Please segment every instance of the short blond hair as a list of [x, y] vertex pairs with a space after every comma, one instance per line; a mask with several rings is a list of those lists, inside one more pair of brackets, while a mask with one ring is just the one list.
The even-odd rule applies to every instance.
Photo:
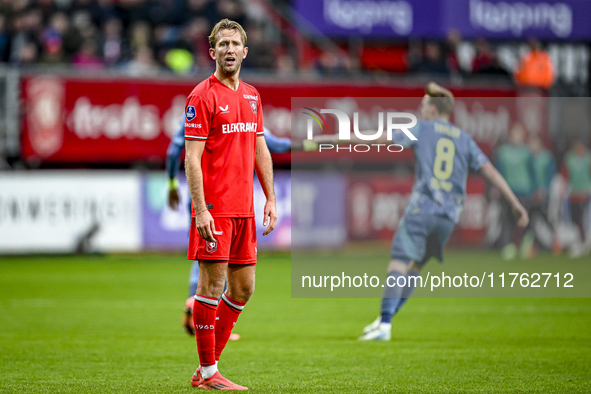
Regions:
[[454, 109], [455, 101], [453, 94], [448, 90], [433, 82], [429, 82], [424, 90], [429, 97], [429, 103], [435, 106], [440, 114], [451, 115]]
[[225, 29], [239, 31], [241, 36], [242, 41], [244, 46], [246, 46], [247, 40], [247, 36], [245, 31], [241, 25], [237, 22], [225, 18], [220, 21], [214, 26], [208, 39], [210, 44], [211, 48], [215, 48], [217, 41], [217, 37], [218, 33], [222, 30], [227, 30]]

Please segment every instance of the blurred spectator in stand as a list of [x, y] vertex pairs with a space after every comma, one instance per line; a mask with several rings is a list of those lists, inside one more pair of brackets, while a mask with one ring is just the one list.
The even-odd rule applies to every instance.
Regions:
[[283, 53], [276, 57], [275, 65], [278, 75], [283, 77], [286, 76], [290, 76], [294, 74], [296, 70], [296, 63], [293, 57], [288, 54]]
[[38, 61], [39, 57], [39, 51], [38, 47], [36, 43], [32, 41], [28, 41], [23, 45], [19, 47], [19, 51], [17, 55], [17, 59], [16, 63], [20, 66], [24, 67], [25, 66], [29, 66], [33, 65]]
[[231, 20], [235, 21], [244, 26], [246, 25], [246, 15], [242, 3], [238, 0], [218, 0], [215, 2], [217, 11], [221, 18], [227, 18]]
[[532, 200], [532, 209], [530, 215], [530, 220], [534, 234], [536, 245], [542, 247], [547, 250], [559, 248], [554, 236], [554, 231], [548, 218], [549, 198], [550, 185], [556, 173], [556, 163], [554, 157], [550, 151], [546, 149], [540, 137], [536, 134], [531, 134], [529, 140], [529, 144], [532, 157], [532, 167], [533, 171], [535, 188]]
[[457, 75], [461, 74], [461, 68], [459, 59], [458, 54], [458, 48], [462, 40], [461, 36], [458, 30], [454, 29], [450, 29], [448, 33], [446, 43], [447, 45], [445, 57], [446, 59], [447, 68], [452, 75]]
[[265, 37], [262, 27], [256, 24], [252, 24], [247, 28], [248, 36], [248, 47], [249, 45], [248, 61], [244, 65], [248, 68], [263, 70], [269, 70], [273, 68], [274, 64], [274, 57], [272, 49]]
[[[201, 68], [211, 68], [211, 59], [209, 53], [210, 46], [208, 41], [209, 31], [209, 23], [206, 19], [201, 17], [192, 20], [181, 29], [174, 29], [180, 34], [171, 34], [170, 29], [158, 31], [158, 39], [161, 43], [162, 48], [160, 52], [164, 51], [164, 64], [173, 71], [178, 74], [192, 74], [196, 72]], [[162, 59], [162, 53], [158, 56]]]
[[[106, 19], [110, 17], [116, 17], [120, 19], [120, 15], [117, 11], [117, 6], [116, 8], [117, 0], [96, 0], [96, 4], [99, 10], [101, 19], [96, 23], [102, 23]], [[70, 0], [65, 0], [68, 1]]]
[[61, 64], [66, 62], [64, 51], [63, 41], [61, 33], [50, 24], [45, 30], [42, 35], [42, 45], [43, 49], [42, 62], [52, 64]]
[[[70, 4], [66, 7], [69, 11], [72, 18], [77, 14], [82, 13], [86, 14], [89, 18], [89, 22], [98, 27], [103, 21], [105, 15], [105, 10], [101, 7], [101, 3], [96, 0], [66, 0], [59, 2], [63, 4], [68, 3]], [[113, 0], [108, 1], [113, 3]]]
[[159, 0], [155, 2], [152, 0], [149, 10], [149, 20], [154, 25], [166, 24], [171, 25], [180, 25], [182, 21], [181, 17], [184, 6], [185, 0]]
[[84, 10], [80, 10], [73, 13], [71, 17], [71, 21], [72, 25], [76, 30], [81, 40], [80, 47], [84, 41], [91, 40], [97, 40], [98, 35], [98, 31], [97, 27], [92, 20], [90, 13]]
[[[26, 53], [32, 56], [32, 49], [30, 45], [32, 42], [38, 47], [35, 51], [34, 61], [38, 60], [38, 54], [43, 31], [43, 22], [40, 10], [32, 7], [21, 9], [22, 2], [18, 2], [13, 8], [14, 12], [11, 23], [12, 36], [10, 50], [9, 60], [14, 63], [21, 64], [24, 58], [28, 58], [31, 56], [22, 56]], [[25, 45], [29, 48], [24, 49]]]
[[25, 22], [25, 27], [30, 33], [35, 35], [37, 39], [42, 33], [44, 28], [44, 23], [43, 14], [39, 8], [34, 7], [29, 9], [26, 13]]
[[72, 66], [77, 69], [84, 70], [99, 70], [104, 68], [104, 64], [98, 54], [97, 46], [94, 40], [85, 40], [80, 49], [74, 56], [72, 60]]
[[64, 12], [56, 12], [50, 17], [48, 26], [43, 33], [42, 40], [44, 52], [42, 61], [55, 64], [68, 62], [71, 56], [78, 50], [82, 43], [80, 35], [77, 30], [71, 27], [68, 17]]
[[[149, 21], [150, 9], [151, 4], [146, 0], [118, 0], [115, 7], [115, 11], [118, 17], [122, 20], [124, 27], [130, 28], [135, 24], [141, 21], [145, 22]], [[88, 1], [90, 0], [83, 0]]]
[[14, 9], [13, 4], [13, 0], [0, 0], [0, 13], [9, 19], [12, 14]]
[[494, 75], [502, 76], [507, 78], [510, 79], [510, 74], [506, 69], [502, 67], [496, 54], [494, 54], [492, 62], [489, 68], [481, 71], [481, 74]]
[[[511, 128], [509, 135], [509, 141], [498, 148], [496, 160], [496, 166], [522, 204], [528, 211], [532, 207], [531, 198], [535, 187], [532, 163], [532, 156], [525, 142], [526, 136], [525, 130], [521, 124], [515, 123]], [[528, 231], [529, 227], [525, 229], [523, 234], [519, 231], [510, 205], [502, 202], [502, 230], [501, 237], [502, 255], [505, 260], [511, 260], [517, 257], [518, 251], [517, 245], [521, 242], [521, 257], [526, 258], [530, 257], [533, 245], [533, 235]]]
[[158, 62], [161, 66], [166, 66], [166, 60], [165, 58], [168, 51], [173, 47], [175, 42], [179, 39], [179, 34], [178, 29], [172, 26], [165, 24], [156, 25], [153, 31], [153, 43], [154, 53], [156, 58]]
[[11, 63], [18, 64], [21, 62], [24, 49], [29, 43], [35, 43], [35, 40], [33, 36], [26, 28], [26, 13], [19, 13], [13, 15], [11, 23], [12, 36], [10, 44], [9, 60]]
[[[200, 69], [212, 67], [207, 37], [212, 24], [225, 17], [235, 20], [245, 25], [249, 21], [244, 7], [247, 2], [243, 0], [0, 0], [0, 61], [11, 62], [15, 64], [35, 62], [75, 64], [79, 67], [100, 67], [100, 63], [95, 60], [95, 53], [103, 60], [102, 64], [108, 67], [115, 67], [130, 61], [132, 53], [143, 58], [146, 52], [145, 47], [151, 48], [158, 62], [182, 74], [193, 73]], [[257, 45], [257, 52], [252, 54], [254, 67], [270, 69], [274, 59], [259, 27], [253, 27], [252, 38]], [[256, 19], [265, 24], [264, 12], [258, 12]], [[89, 41], [94, 41], [97, 50], [91, 48]], [[30, 43], [38, 46], [35, 51]], [[346, 61], [338, 61], [346, 67]]]
[[158, 25], [154, 31], [154, 40], [157, 56], [159, 63], [177, 74], [187, 75], [195, 71], [195, 60], [192, 52], [193, 44], [191, 41], [191, 30], [188, 26], [182, 29], [174, 26], [164, 25]]
[[484, 38], [481, 38], [476, 41], [476, 54], [474, 57], [472, 64], [472, 73], [479, 73], [489, 69], [493, 63], [494, 55], [488, 43]]
[[421, 60], [415, 67], [413, 71], [429, 74], [448, 74], [449, 72], [446, 63], [446, 59], [444, 59], [441, 52], [441, 48], [439, 44], [435, 42], [427, 42], [424, 51], [424, 55]]
[[177, 19], [177, 24], [183, 24], [187, 23], [191, 20], [197, 18], [202, 17], [206, 18], [211, 26], [218, 22], [222, 18], [217, 9], [215, 2], [211, 0], [186, 0], [184, 3], [184, 8], [181, 14]]
[[508, 78], [510, 75], [500, 64], [496, 53], [491, 49], [489, 44], [485, 39], [481, 38], [476, 42], [476, 54], [473, 60], [472, 67], [472, 71], [474, 74], [487, 75], [495, 75], [504, 76]]
[[337, 49], [323, 51], [316, 63], [316, 69], [323, 75], [342, 75], [350, 72], [351, 68], [351, 64], [350, 60], [346, 54], [342, 51], [338, 51]]
[[141, 48], [146, 47], [151, 47], [152, 35], [152, 29], [148, 22], [143, 21], [139, 21], [130, 26], [129, 31], [129, 35], [131, 50], [136, 51]]
[[591, 234], [586, 227], [586, 220], [591, 199], [591, 155], [588, 149], [582, 140], [576, 140], [573, 144], [571, 149], [566, 153], [562, 170], [563, 175], [568, 181], [570, 192], [569, 198], [571, 218], [578, 228], [580, 233], [581, 246], [571, 253], [576, 256], [587, 253], [591, 250]]
[[39, 53], [42, 46], [42, 38], [44, 26], [43, 23], [43, 16], [40, 10], [37, 8], [29, 7], [23, 16], [23, 29], [25, 33], [28, 37], [30, 42], [34, 42], [37, 47], [35, 61], [39, 61]]
[[528, 43], [531, 51], [523, 57], [514, 76], [516, 82], [519, 86], [541, 88], [547, 90], [554, 84], [555, 78], [555, 74], [550, 55], [542, 49], [539, 41], [534, 38], [530, 38]]
[[174, 72], [181, 75], [186, 75], [190, 74], [194, 71], [195, 61], [193, 54], [188, 49], [180, 48], [173, 48], [168, 50], [165, 56], [165, 61], [166, 65]]
[[[191, 20], [183, 32], [183, 36], [187, 43], [188, 43], [195, 58], [195, 68], [196, 70], [212, 68], [213, 67], [209, 53], [210, 44], [208, 38], [210, 31], [210, 25], [207, 19], [202, 17]], [[251, 41], [251, 34], [249, 30], [248, 37], [248, 45]], [[248, 55], [250, 63], [251, 54], [250, 50]]]
[[10, 36], [7, 30], [6, 25], [6, 19], [4, 15], [0, 13], [0, 62], [4, 62], [8, 61], [9, 56], [10, 42]]
[[126, 64], [125, 71], [130, 75], [135, 77], [152, 76], [159, 72], [159, 67], [154, 58], [153, 52], [151, 48], [147, 47], [142, 47], [137, 49], [132, 60]]
[[50, 19], [51, 15], [53, 15], [56, 11], [56, 6], [54, 2], [54, 0], [37, 0], [36, 5], [41, 13], [42, 17], [42, 19], [46, 21]]
[[78, 51], [82, 44], [83, 40], [79, 31], [70, 22], [70, 20], [67, 14], [63, 12], [57, 12], [52, 14], [49, 20], [49, 28], [58, 33], [61, 38], [63, 54], [66, 61], [69, 61], [72, 56]]
[[115, 17], [112, 17], [107, 19], [103, 25], [103, 33], [100, 42], [100, 47], [102, 56], [104, 63], [108, 66], [116, 65], [129, 58], [129, 46], [127, 41], [123, 35], [123, 26], [121, 20]]
[[25, 10], [34, 6], [34, 0], [12, 0], [13, 8], [14, 9], [16, 13], [17, 12], [25, 11]]

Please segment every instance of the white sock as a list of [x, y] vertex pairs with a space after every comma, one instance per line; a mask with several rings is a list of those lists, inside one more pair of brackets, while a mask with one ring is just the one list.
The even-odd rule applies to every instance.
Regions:
[[379, 326], [379, 330], [384, 331], [390, 331], [391, 329], [391, 323], [385, 323], [381, 322]]
[[216, 363], [214, 365], [210, 366], [201, 366], [201, 374], [203, 378], [203, 379], [207, 379], [214, 375], [218, 370], [217, 367], [218, 362], [216, 360]]

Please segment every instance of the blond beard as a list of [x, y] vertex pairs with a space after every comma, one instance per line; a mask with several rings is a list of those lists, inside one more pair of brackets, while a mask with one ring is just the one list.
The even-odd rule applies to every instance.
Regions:
[[237, 64], [235, 69], [232, 71], [231, 71], [224, 65], [224, 61], [218, 59], [217, 63], [220, 67], [222, 70], [224, 74], [232, 76], [234, 75], [240, 70], [241, 66], [241, 62]]

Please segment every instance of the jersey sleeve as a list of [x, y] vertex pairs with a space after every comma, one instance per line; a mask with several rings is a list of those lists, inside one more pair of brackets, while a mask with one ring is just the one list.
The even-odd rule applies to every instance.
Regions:
[[485, 155], [472, 138], [470, 138], [469, 145], [469, 165], [474, 171], [478, 171], [485, 163], [489, 161], [488, 157]]
[[263, 115], [262, 104], [262, 100], [259, 92], [257, 90], [256, 95], [258, 96], [259, 100], [257, 100], [257, 130], [256, 134], [258, 138], [259, 137], [264, 136]]
[[204, 98], [197, 96], [189, 96], [186, 102], [185, 109], [185, 139], [189, 140], [206, 141], [209, 134], [211, 121], [211, 112]]
[[419, 137], [420, 131], [421, 122], [420, 121], [413, 127], [407, 129], [417, 140], [413, 140], [408, 137], [405, 132], [400, 129], [396, 129], [392, 131], [392, 142], [400, 145], [406, 148], [413, 148], [417, 142]]

